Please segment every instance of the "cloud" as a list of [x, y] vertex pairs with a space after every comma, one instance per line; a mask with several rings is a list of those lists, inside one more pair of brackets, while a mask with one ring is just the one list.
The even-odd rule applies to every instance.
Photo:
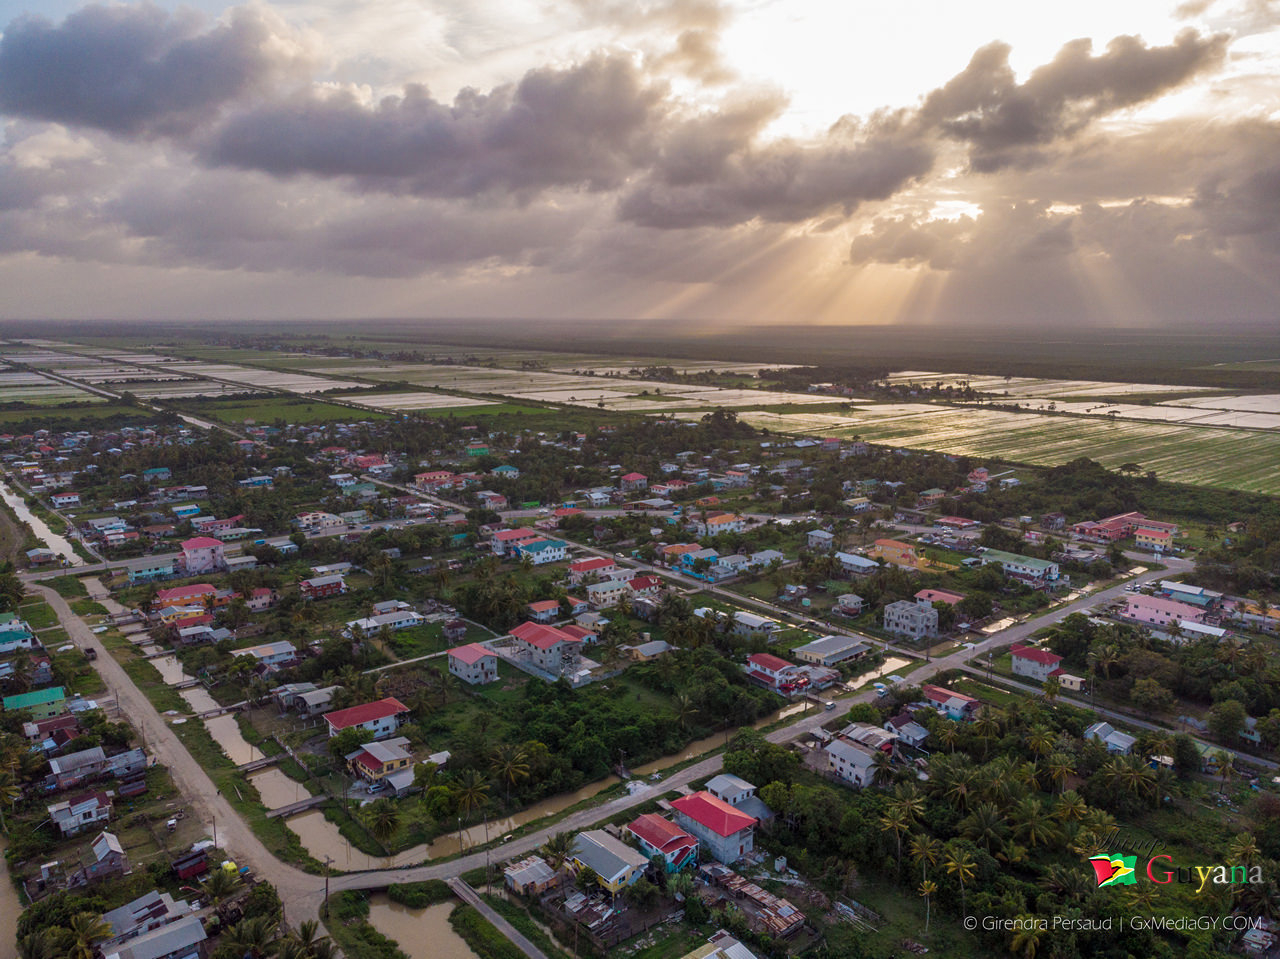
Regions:
[[265, 87], [291, 65], [295, 53], [275, 41], [266, 13], [250, 8], [233, 9], [227, 21], [200, 33], [203, 21], [188, 9], [171, 15], [148, 2], [137, 6], [89, 6], [73, 13], [56, 26], [43, 18], [25, 15], [8, 24], [0, 41], [0, 111], [15, 116], [101, 129], [124, 137], [184, 133], [215, 116], [225, 104]]
[[344, 91], [324, 98], [313, 92], [239, 113], [211, 134], [200, 152], [207, 163], [269, 172], [280, 177], [301, 174], [352, 178], [363, 188], [441, 197], [467, 197], [492, 191], [507, 191], [527, 197], [553, 187], [614, 188], [650, 158], [655, 135], [668, 109], [665, 85], [647, 80], [630, 57], [600, 55], [566, 69], [542, 68], [528, 72], [519, 83], [499, 87], [488, 94], [464, 89], [450, 106], [434, 99], [425, 87], [415, 85], [370, 107]]
[[1225, 34], [1202, 36], [1194, 30], [1185, 30], [1168, 46], [1150, 48], [1137, 37], [1124, 36], [1113, 39], [1101, 55], [1093, 56], [1091, 40], [1083, 39], [1065, 44], [1053, 61], [1033, 71], [1026, 82], [1018, 85], [1008, 61], [1010, 47], [998, 42], [980, 49], [963, 72], [925, 97], [917, 121], [969, 146], [972, 169], [986, 173], [1045, 162], [1044, 149], [1060, 140], [1075, 136], [1093, 121], [1121, 109], [1151, 100], [1185, 83], [1189, 78], [1224, 62], [1228, 39]]

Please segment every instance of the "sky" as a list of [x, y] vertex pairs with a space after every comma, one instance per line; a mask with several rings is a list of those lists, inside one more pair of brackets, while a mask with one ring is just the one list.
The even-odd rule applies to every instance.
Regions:
[[437, 0], [85, 3], [68, 0], [0, 0], [0, 319], [358, 319], [364, 317], [482, 317], [687, 320], [691, 330], [737, 324], [884, 324], [1173, 329], [1280, 323], [1280, 0], [1082, 0], [1053, 6], [996, 0]]

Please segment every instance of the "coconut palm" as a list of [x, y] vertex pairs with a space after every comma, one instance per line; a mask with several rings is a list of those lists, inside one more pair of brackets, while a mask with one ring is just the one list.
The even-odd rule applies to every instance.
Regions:
[[1235, 758], [1233, 754], [1224, 750], [1218, 750], [1213, 753], [1213, 763], [1221, 778], [1220, 795], [1225, 795], [1225, 786], [1227, 781], [1232, 778], [1235, 772]]
[[1094, 887], [1094, 880], [1080, 869], [1057, 863], [1049, 865], [1038, 881], [1039, 885], [1073, 901], [1079, 901], [1087, 896]]
[[967, 810], [969, 800], [974, 792], [974, 784], [976, 777], [976, 772], [973, 768], [963, 767], [955, 770], [946, 792], [946, 797], [957, 807], [962, 811]]
[[1045, 770], [1050, 780], [1060, 792], [1070, 775], [1074, 772], [1074, 763], [1069, 755], [1059, 752], [1053, 752], [1045, 762]]
[[467, 816], [486, 805], [488, 801], [489, 784], [477, 770], [469, 769], [464, 771], [457, 781], [454, 786], [454, 798], [459, 810], [463, 815]]
[[214, 868], [200, 885], [203, 896], [214, 906], [215, 912], [222, 918], [224, 902], [241, 888], [241, 877], [233, 870], [222, 868]]
[[872, 758], [872, 785], [882, 787], [892, 782], [894, 778], [894, 770], [891, 757], [888, 753], [878, 750]]
[[879, 821], [881, 828], [894, 833], [897, 845], [897, 856], [900, 870], [902, 850], [902, 837], [911, 830], [911, 822], [907, 814], [901, 806], [891, 806], [886, 809], [885, 814], [880, 817]]
[[521, 747], [507, 745], [499, 748], [491, 761], [491, 769], [500, 782], [504, 783], [506, 787], [506, 800], [510, 802], [510, 789], [518, 782], [529, 777], [530, 773], [530, 766], [527, 755]]
[[1045, 926], [1034, 917], [1027, 915], [1021, 915], [1015, 921], [1015, 932], [1010, 943], [1011, 950], [1016, 954], [1022, 956], [1026, 959], [1035, 959], [1040, 944], [1045, 934]]
[[1087, 802], [1077, 792], [1073, 790], [1061, 794], [1053, 808], [1054, 817], [1062, 822], [1078, 822], [1083, 820], [1089, 809]]
[[112, 927], [99, 914], [91, 912], [80, 912], [70, 918], [67, 922], [65, 943], [66, 949], [64, 954], [67, 959], [94, 959], [97, 943], [112, 936]]
[[276, 918], [268, 916], [255, 916], [244, 919], [232, 926], [224, 933], [222, 941], [224, 947], [230, 946], [236, 956], [262, 957], [275, 951], [275, 935], [278, 923]]
[[687, 693], [678, 693], [673, 697], [672, 705], [675, 712], [676, 720], [681, 729], [686, 731], [699, 711], [695, 706]]
[[926, 833], [922, 832], [918, 834], [913, 838], [910, 849], [910, 853], [913, 859], [920, 863], [922, 867], [922, 879], [927, 879], [927, 872], [928, 866], [937, 864], [942, 852], [942, 842]]
[[972, 881], [976, 874], [976, 864], [971, 853], [966, 849], [952, 842], [947, 844], [943, 865], [945, 871], [956, 878], [960, 884], [962, 896], [962, 915], [967, 918], [966, 893], [966, 883]]
[[1045, 726], [1035, 726], [1028, 733], [1025, 740], [1029, 749], [1037, 756], [1044, 756], [1050, 752], [1054, 743], [1054, 733]]
[[547, 858], [549, 864], [554, 871], [558, 871], [572, 854], [575, 842], [574, 834], [566, 831], [562, 831], [550, 836], [540, 849], [541, 853]]
[[1009, 832], [1009, 828], [999, 810], [993, 803], [983, 802], [976, 805], [970, 813], [959, 824], [960, 834], [982, 846], [989, 854], [993, 847], [1000, 848]]
[[1106, 644], [1091, 649], [1087, 657], [1089, 665], [1095, 675], [1101, 674], [1104, 679], [1109, 679], [1110, 670], [1119, 662], [1120, 656], [1117, 646]]
[[1019, 839], [1024, 839], [1033, 848], [1052, 839], [1054, 835], [1054, 828], [1052, 820], [1040, 799], [1033, 797], [1026, 797], [1014, 807], [1014, 817], [1016, 821], [1014, 832]]
[[930, 917], [930, 898], [937, 889], [936, 883], [927, 879], [922, 882], [919, 888], [919, 894], [925, 899], [926, 905], [926, 923], [923, 932], [927, 935], [929, 927]]
[[936, 734], [943, 745], [947, 746], [950, 753], [954, 754], [956, 744], [960, 737], [960, 725], [955, 721], [949, 720], [940, 724], [937, 730]]
[[329, 937], [318, 935], [320, 928], [319, 921], [312, 919], [308, 919], [299, 924], [298, 928], [290, 932], [288, 939], [290, 943], [299, 947], [302, 956], [311, 959], [318, 959], [317, 952], [332, 943]]
[[1253, 836], [1248, 833], [1242, 833], [1233, 838], [1229, 847], [1229, 862], [1233, 864], [1250, 865], [1260, 857], [1260, 850]]
[[382, 797], [370, 803], [362, 810], [361, 817], [373, 838], [390, 854], [390, 841], [400, 829], [402, 818], [399, 806], [390, 797]]
[[21, 937], [17, 941], [17, 948], [19, 959], [60, 959], [64, 954], [63, 930], [47, 928]]

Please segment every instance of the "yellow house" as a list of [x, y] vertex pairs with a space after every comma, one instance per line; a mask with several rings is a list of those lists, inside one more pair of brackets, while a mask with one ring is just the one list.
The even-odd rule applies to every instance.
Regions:
[[405, 736], [389, 740], [365, 744], [345, 757], [352, 774], [371, 782], [375, 782], [412, 764], [412, 755], [406, 748], [409, 741]]
[[916, 552], [916, 547], [912, 544], [890, 539], [878, 539], [868, 554], [893, 565], [910, 568], [916, 568], [921, 564], [921, 559]]

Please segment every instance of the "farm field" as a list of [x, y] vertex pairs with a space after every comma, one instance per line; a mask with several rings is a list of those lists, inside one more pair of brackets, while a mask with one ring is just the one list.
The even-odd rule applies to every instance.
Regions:
[[193, 408], [199, 415], [238, 425], [251, 420], [260, 424], [269, 424], [279, 419], [294, 423], [352, 422], [363, 419], [371, 420], [386, 419], [386, 414], [373, 411], [366, 412], [343, 406], [301, 398], [280, 397], [241, 401], [231, 400], [227, 402], [212, 401]]
[[261, 389], [271, 389], [302, 393], [311, 393], [334, 389], [348, 389], [368, 385], [358, 381], [326, 378], [312, 375], [286, 373], [227, 364], [193, 363], [175, 363], [167, 365], [167, 369], [216, 380], [224, 380]]
[[1083, 456], [1112, 467], [1131, 461], [1167, 480], [1280, 495], [1280, 445], [1273, 434], [1250, 430], [1129, 421], [1119, 421], [916, 404], [868, 404], [846, 414], [783, 414], [744, 412], [739, 417], [754, 426], [778, 431], [862, 438], [875, 443], [933, 450], [950, 454], [997, 458], [1040, 465], [1057, 465]]
[[920, 371], [898, 371], [884, 378], [891, 385], [919, 384], [924, 389], [940, 383], [941, 387], [967, 385], [982, 393], [1006, 394], [1012, 399], [1034, 398], [1047, 400], [1092, 397], [1110, 397], [1137, 394], [1191, 394], [1208, 391], [1206, 387], [1101, 381], [989, 376], [976, 376]]
[[365, 397], [358, 394], [343, 396], [346, 401], [372, 409], [396, 411], [407, 410], [428, 410], [491, 406], [498, 405], [498, 401], [479, 399], [471, 397], [431, 393], [385, 393]]
[[20, 402], [35, 405], [54, 405], [70, 402], [101, 402], [103, 398], [65, 383], [50, 379], [35, 373], [16, 370], [0, 370], [0, 403]]

